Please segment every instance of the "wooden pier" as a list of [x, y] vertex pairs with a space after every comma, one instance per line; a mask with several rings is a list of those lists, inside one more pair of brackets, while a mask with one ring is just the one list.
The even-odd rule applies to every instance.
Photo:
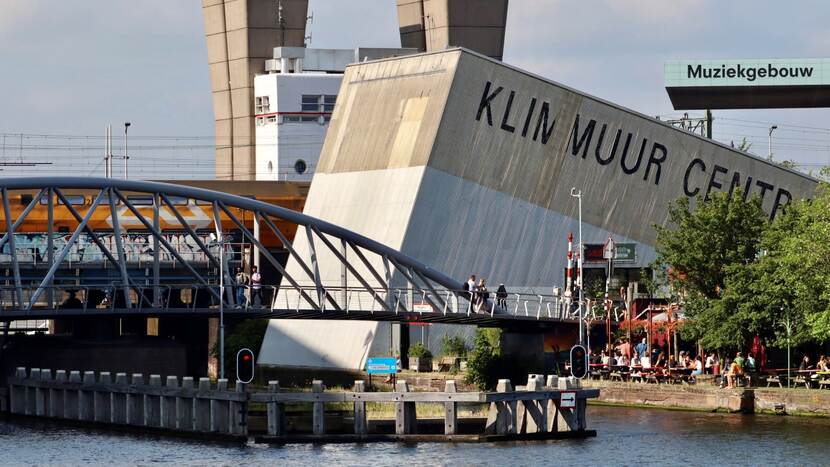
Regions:
[[[116, 373], [114, 380], [108, 372], [87, 372], [57, 370], [17, 368], [15, 376], [9, 383], [9, 409], [12, 414], [83, 422], [104, 425], [164, 430], [182, 433], [214, 435], [245, 439], [250, 436], [261, 443], [408, 441], [490, 441], [516, 439], [530, 440], [595, 436], [595, 432], [587, 429], [586, 410], [587, 399], [599, 397], [599, 389], [580, 389], [578, 379], [529, 374], [527, 385], [514, 389], [508, 380], [500, 380], [496, 392], [457, 392], [455, 381], [447, 381], [443, 392], [413, 392], [406, 381], [398, 381], [393, 392], [366, 392], [365, 381], [356, 381], [351, 392], [326, 391], [322, 381], [314, 381], [310, 392], [290, 392], [281, 390], [278, 382], [271, 381], [266, 391], [249, 391], [242, 383], [229, 390], [227, 380], [220, 380], [214, 385], [206, 378], [200, 378], [197, 386], [193, 378], [165, 377], [163, 385], [161, 375], [150, 375], [146, 381], [141, 374]], [[487, 418], [480, 433], [459, 433], [458, 412], [459, 404], [479, 404], [487, 409]], [[367, 403], [385, 403], [394, 406], [394, 433], [373, 432], [367, 417]], [[437, 404], [443, 407], [443, 434], [420, 433], [416, 408], [417, 404]], [[326, 426], [326, 404], [353, 406], [353, 429], [349, 432], [330, 432]], [[286, 429], [286, 406], [290, 404], [311, 404], [311, 433]], [[249, 430], [252, 405], [265, 406], [267, 427], [258, 433]]]

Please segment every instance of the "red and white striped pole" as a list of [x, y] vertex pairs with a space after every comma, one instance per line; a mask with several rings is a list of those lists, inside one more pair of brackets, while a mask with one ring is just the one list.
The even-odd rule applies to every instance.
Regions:
[[569, 232], [568, 239], [567, 264], [566, 281], [566, 289], [565, 287], [566, 296], [570, 297], [572, 292], [572, 280], [573, 258], [573, 234]]

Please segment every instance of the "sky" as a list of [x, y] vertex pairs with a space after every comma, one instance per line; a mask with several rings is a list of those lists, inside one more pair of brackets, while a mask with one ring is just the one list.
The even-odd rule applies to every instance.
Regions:
[[[125, 121], [131, 121], [131, 176], [145, 178], [209, 178], [213, 173], [213, 116], [200, 0], [80, 0], [2, 0], [0, 7], [0, 43], [4, 44], [2, 56], [0, 123], [0, 161], [52, 162], [48, 165], [25, 168], [3, 168], [0, 176], [62, 173], [76, 175], [102, 174], [103, 128], [111, 123], [119, 151]], [[823, 0], [791, 2], [755, 0], [510, 0], [504, 61], [539, 75], [652, 116], [677, 117], [682, 113], [673, 110], [663, 86], [663, 62], [674, 59], [738, 58], [824, 58], [830, 48], [830, 28], [826, 27], [830, 3]], [[776, 160], [793, 159], [807, 172], [830, 163], [830, 110], [822, 109], [715, 111], [714, 136], [727, 143], [747, 138], [754, 153], [766, 156], [768, 126], [777, 125], [772, 148]], [[323, 48], [400, 47], [394, 0], [310, 0], [310, 46]]]

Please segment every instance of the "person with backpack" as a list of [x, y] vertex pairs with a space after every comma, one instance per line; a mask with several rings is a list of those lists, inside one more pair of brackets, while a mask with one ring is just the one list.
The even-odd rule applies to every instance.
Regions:
[[237, 266], [235, 277], [235, 286], [236, 308], [244, 307], [247, 305], [245, 292], [250, 284], [250, 276], [241, 268]]

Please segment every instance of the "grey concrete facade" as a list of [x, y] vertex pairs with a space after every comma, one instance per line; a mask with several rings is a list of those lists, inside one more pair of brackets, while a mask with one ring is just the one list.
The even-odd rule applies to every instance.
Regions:
[[[563, 285], [568, 232], [577, 232], [577, 202], [570, 194], [572, 186], [583, 191], [584, 243], [601, 243], [610, 235], [619, 243], [636, 243], [637, 259], [629, 267], [645, 267], [654, 257], [655, 225], [666, 225], [670, 203], [681, 197], [703, 195], [712, 191], [732, 192], [739, 187], [762, 197], [764, 209], [773, 217], [789, 200], [811, 196], [817, 181], [802, 174], [670, 126], [659, 121], [466, 50], [452, 50], [358, 64], [348, 67], [304, 212], [359, 232], [463, 281], [470, 272], [486, 278], [492, 290], [501, 281], [510, 289], [535, 287], [549, 294], [553, 286]], [[259, 362], [291, 365], [292, 356], [270, 351], [270, 346], [287, 336], [326, 335], [330, 338], [304, 342], [312, 354], [325, 350], [352, 362], [348, 367], [360, 367], [369, 348], [367, 336], [380, 336], [377, 323], [349, 324], [362, 327], [360, 332], [343, 333], [335, 341], [329, 337], [339, 325], [333, 322], [271, 321]], [[324, 252], [318, 258], [323, 283], [341, 280], [340, 264]], [[308, 245], [301, 238], [294, 242], [298, 251], [308, 251]], [[288, 273], [300, 266], [289, 261]]]
[[501, 61], [503, 55], [506, 20], [509, 0], [397, 0], [397, 6], [401, 41], [402, 47], [414, 48], [423, 51], [440, 51], [453, 46], [465, 47]]
[[[279, 46], [304, 46], [304, 41], [308, 4], [307, 0], [202, 0], [202, 4], [215, 122], [216, 152], [216, 177], [222, 180], [253, 180], [255, 167], [254, 107], [253, 80], [255, 74], [263, 72], [265, 61], [272, 58], [273, 48]], [[278, 4], [282, 6], [282, 25], [279, 20]]]

